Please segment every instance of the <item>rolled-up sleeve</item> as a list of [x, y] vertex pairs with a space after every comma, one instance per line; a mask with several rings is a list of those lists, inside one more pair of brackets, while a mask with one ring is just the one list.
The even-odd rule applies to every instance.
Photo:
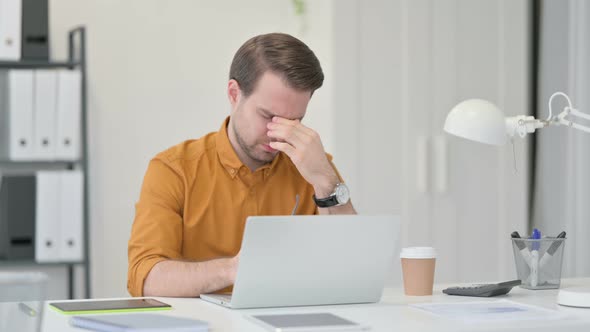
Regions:
[[177, 171], [170, 163], [157, 157], [150, 161], [144, 178], [139, 199], [136, 205], [136, 211], [128, 247], [128, 291], [133, 296], [143, 296], [143, 287], [145, 279], [155, 264], [164, 260], [181, 258], [181, 251], [183, 232], [183, 208], [185, 183], [181, 172]]

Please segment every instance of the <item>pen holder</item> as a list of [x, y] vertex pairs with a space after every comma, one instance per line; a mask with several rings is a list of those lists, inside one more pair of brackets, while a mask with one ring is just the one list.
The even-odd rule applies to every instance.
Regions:
[[522, 283], [520, 287], [528, 289], [550, 289], [559, 288], [560, 284], [563, 256], [563, 252], [565, 244], [565, 238], [554, 238], [548, 237], [540, 239], [532, 239], [512, 238], [512, 242], [517, 273], [518, 277]]

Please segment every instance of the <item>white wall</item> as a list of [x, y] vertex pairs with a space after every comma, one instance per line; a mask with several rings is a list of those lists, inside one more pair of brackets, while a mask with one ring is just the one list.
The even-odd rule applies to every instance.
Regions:
[[[335, 154], [335, 161], [351, 188], [355, 205], [363, 213], [398, 213], [404, 216], [403, 244], [435, 243], [445, 254], [438, 269], [444, 280], [475, 278], [492, 279], [510, 271], [509, 242], [501, 243], [512, 227], [520, 227], [526, 220], [526, 211], [517, 207], [526, 199], [526, 175], [511, 175], [511, 149], [483, 150], [481, 146], [450, 139], [449, 167], [453, 194], [459, 189], [461, 196], [421, 194], [416, 189], [417, 174], [424, 163], [419, 162], [416, 145], [422, 142], [427, 149], [433, 137], [441, 134], [441, 123], [448, 108], [460, 99], [475, 96], [490, 98], [512, 114], [526, 108], [526, 48], [523, 16], [526, 11], [525, 1], [431, 1], [343, 0], [307, 1], [309, 15], [302, 19], [293, 15], [292, 0], [229, 1], [85, 0], [51, 0], [52, 53], [58, 58], [65, 57], [67, 29], [80, 24], [87, 26], [88, 34], [92, 292], [95, 297], [126, 295], [127, 242], [142, 178], [149, 159], [158, 152], [185, 139], [198, 137], [217, 128], [228, 112], [225, 90], [230, 61], [237, 48], [248, 38], [259, 33], [277, 31], [293, 33], [308, 43], [322, 63], [326, 76], [325, 86], [314, 96], [305, 122], [321, 133], [326, 150]], [[469, 34], [466, 26], [480, 22], [479, 16], [469, 17], [470, 11], [480, 13], [486, 35]], [[484, 251], [471, 249], [479, 236], [490, 232], [494, 235], [484, 240], [488, 247]], [[473, 45], [481, 48], [474, 59], [459, 57]], [[521, 144], [518, 149], [522, 170], [526, 167], [526, 148]], [[463, 41], [456, 50], [445, 48], [452, 41]], [[478, 209], [491, 209], [492, 213], [477, 218]], [[492, 261], [483, 268], [471, 266], [483, 260]], [[476, 156], [481, 169], [470, 164], [470, 156]], [[389, 279], [394, 282], [400, 277], [394, 269]], [[514, 182], [518, 182], [517, 190], [508, 190]], [[468, 209], [461, 201], [470, 197]]]
[[91, 269], [93, 297], [118, 296], [126, 295], [127, 244], [141, 182], [149, 159], [163, 149], [187, 139], [196, 138], [218, 129], [229, 110], [225, 92], [230, 63], [234, 53], [244, 41], [256, 34], [279, 31], [294, 34], [306, 42], [320, 59], [326, 75], [326, 85], [314, 95], [305, 122], [321, 134], [327, 151], [333, 147], [331, 93], [331, 44], [324, 42], [332, 39], [331, 18], [331, 1], [309, 2], [305, 19], [295, 16], [291, 1], [261, 0], [251, 1], [137, 0], [129, 1], [107, 0], [52, 0], [50, 4], [50, 19], [52, 54], [56, 58], [66, 58], [66, 34], [69, 29], [81, 24], [87, 27], [89, 129]]

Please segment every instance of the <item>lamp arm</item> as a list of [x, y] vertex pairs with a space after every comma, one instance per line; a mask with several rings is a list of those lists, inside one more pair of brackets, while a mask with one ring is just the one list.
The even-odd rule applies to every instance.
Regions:
[[576, 109], [572, 108], [568, 110], [574, 116], [580, 117], [587, 120], [590, 120], [590, 115], [582, 112]]
[[[566, 126], [590, 133], [590, 127], [576, 123], [572, 121], [565, 118], [570, 115], [579, 117], [583, 119], [590, 120], [590, 115], [573, 108], [571, 101], [568, 95], [562, 92], [554, 92], [549, 99], [548, 105], [549, 107], [549, 115], [545, 122], [551, 125], [562, 125]], [[568, 104], [561, 113], [554, 117], [553, 118], [552, 105], [553, 97], [562, 96], [566, 99]]]
[[579, 117], [585, 119], [590, 120], [590, 115], [579, 111], [579, 110], [568, 107], [566, 107], [563, 112], [560, 113], [557, 117], [556, 124], [560, 124], [583, 131], [590, 133], [590, 127], [576, 123], [570, 120], [566, 120], [566, 116], [570, 115]]
[[573, 109], [573, 107], [570, 99], [568, 95], [563, 92], [559, 91], [554, 93], [550, 96], [548, 103], [549, 108], [549, 114], [546, 120], [548, 122], [552, 121], [553, 119], [552, 120], [553, 115], [552, 114], [552, 103], [553, 99], [557, 96], [562, 96], [567, 100], [569, 108], [572, 109]]

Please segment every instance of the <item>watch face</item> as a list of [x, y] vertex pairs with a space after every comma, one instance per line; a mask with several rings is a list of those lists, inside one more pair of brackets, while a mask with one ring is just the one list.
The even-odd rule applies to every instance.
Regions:
[[339, 204], [346, 204], [349, 200], [349, 191], [346, 185], [342, 183], [336, 187], [335, 194]]

